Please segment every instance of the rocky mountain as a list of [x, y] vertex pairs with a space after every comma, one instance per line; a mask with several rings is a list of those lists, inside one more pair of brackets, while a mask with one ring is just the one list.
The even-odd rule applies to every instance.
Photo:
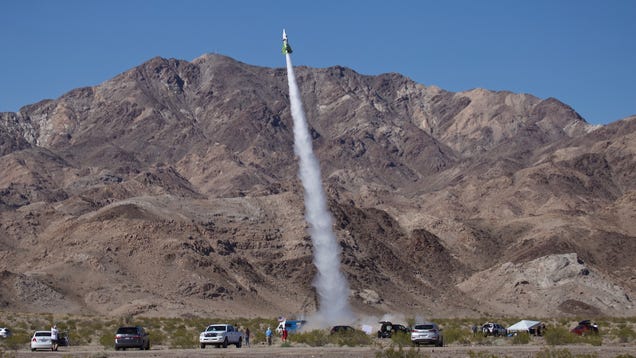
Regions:
[[[0, 117], [0, 306], [6, 310], [115, 314], [239, 316], [294, 315], [316, 311], [312, 249], [303, 214], [303, 196], [297, 173], [285, 70], [251, 66], [220, 55], [205, 55], [192, 61], [156, 58], [96, 86], [72, 90], [56, 100], [45, 100]], [[342, 66], [322, 69], [298, 67], [296, 71], [339, 242], [343, 269], [351, 287], [350, 301], [358, 314], [400, 313], [430, 317], [502, 315], [635, 315], [636, 271], [636, 115], [604, 126], [590, 126], [574, 110], [556, 99], [480, 89], [455, 93], [417, 83], [397, 73], [366, 77]]]

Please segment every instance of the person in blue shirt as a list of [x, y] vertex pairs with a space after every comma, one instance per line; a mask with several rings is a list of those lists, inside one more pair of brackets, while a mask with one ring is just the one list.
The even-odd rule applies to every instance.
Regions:
[[270, 327], [268, 327], [265, 333], [266, 334], [266, 338], [269, 346], [270, 345], [272, 344], [272, 332]]

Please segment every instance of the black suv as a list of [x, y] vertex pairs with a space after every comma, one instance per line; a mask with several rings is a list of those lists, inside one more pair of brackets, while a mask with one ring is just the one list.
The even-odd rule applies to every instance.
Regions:
[[390, 338], [395, 333], [401, 332], [405, 334], [409, 334], [410, 332], [409, 328], [405, 327], [404, 325], [398, 324], [393, 324], [388, 321], [380, 321], [381, 327], [377, 334], [377, 338]]
[[118, 328], [116, 333], [115, 340], [115, 350], [130, 348], [138, 348], [141, 350], [149, 350], [150, 348], [149, 334], [140, 326], [125, 326]]

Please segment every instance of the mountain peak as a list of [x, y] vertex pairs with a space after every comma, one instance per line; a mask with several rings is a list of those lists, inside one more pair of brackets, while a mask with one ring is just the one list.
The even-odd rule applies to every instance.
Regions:
[[[155, 57], [97, 86], [74, 89], [59, 98], [23, 107], [18, 113], [0, 113], [0, 272], [13, 282], [29, 282], [21, 286], [0, 282], [0, 305], [23, 311], [47, 310], [47, 306], [23, 299], [43, 292], [69, 312], [130, 313], [132, 302], [142, 301], [161, 315], [181, 314], [262, 316], [314, 311], [317, 305], [311, 281], [315, 273], [303, 213], [302, 189], [298, 181], [285, 69], [252, 66], [219, 54], [205, 54], [191, 61]], [[629, 118], [594, 130], [572, 108], [555, 99], [478, 88], [457, 93], [417, 83], [395, 72], [370, 77], [340, 65], [322, 69], [298, 67], [298, 81], [342, 254], [342, 266], [352, 291], [351, 302], [357, 311], [371, 314], [435, 312], [435, 316], [496, 314], [571, 315], [561, 291], [527, 295], [513, 307], [504, 304], [531, 287], [539, 287], [554, 276], [540, 267], [570, 263], [562, 286], [571, 292], [590, 292], [590, 279], [606, 288], [592, 296], [576, 298], [593, 312], [611, 315], [635, 315], [633, 304], [615, 297], [634, 296], [636, 226], [630, 213], [634, 213], [636, 127]], [[496, 282], [529, 282], [506, 286], [497, 303], [484, 307], [485, 287], [496, 287]], [[579, 276], [581, 259], [591, 276]], [[368, 300], [370, 289], [378, 299]]]

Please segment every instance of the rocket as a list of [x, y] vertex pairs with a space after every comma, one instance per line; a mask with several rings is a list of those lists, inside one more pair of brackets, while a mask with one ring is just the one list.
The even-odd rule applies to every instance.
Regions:
[[287, 35], [285, 31], [285, 29], [283, 29], [282, 38], [283, 45], [282, 46], [282, 53], [285, 54], [290, 54], [293, 52], [291, 47], [288, 43], [288, 40]]

